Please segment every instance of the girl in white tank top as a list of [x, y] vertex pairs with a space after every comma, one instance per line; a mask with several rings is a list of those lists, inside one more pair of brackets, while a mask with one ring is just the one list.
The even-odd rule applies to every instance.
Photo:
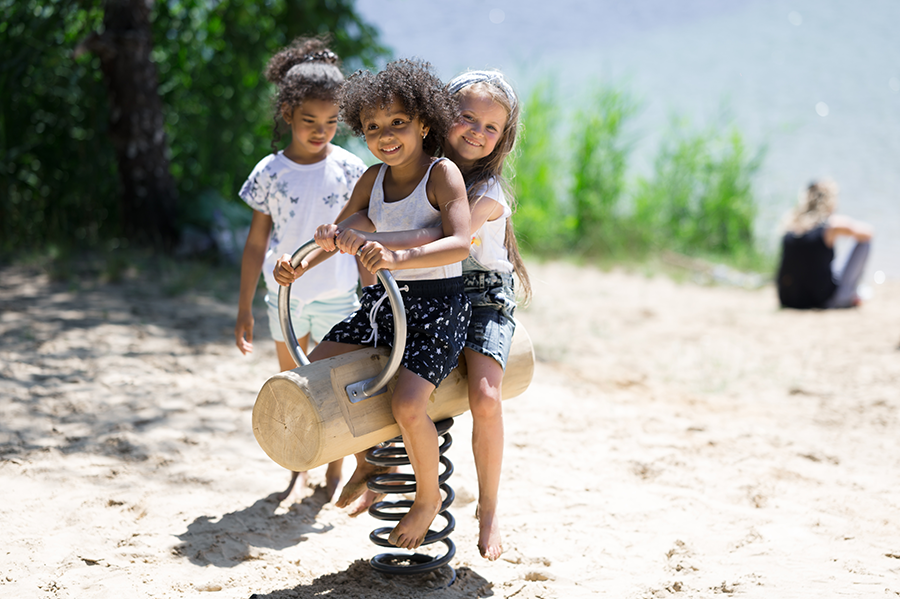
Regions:
[[[382, 233], [441, 227], [441, 212], [431, 204], [427, 196], [426, 188], [432, 168], [445, 158], [431, 162], [425, 175], [408, 197], [392, 202], [386, 202], [383, 189], [384, 176], [389, 166], [381, 163], [369, 200], [368, 215], [378, 233]], [[449, 264], [426, 268], [405, 269], [393, 271], [394, 276], [399, 280], [443, 279], [460, 276], [462, 272], [461, 261]]]
[[[401, 288], [407, 320], [407, 339], [400, 370], [392, 396], [392, 413], [398, 424], [415, 473], [417, 492], [412, 506], [388, 536], [391, 543], [406, 550], [418, 548], [443, 502], [438, 480], [439, 462], [438, 435], [426, 411], [431, 393], [457, 364], [465, 342], [471, 307], [463, 288], [460, 264], [469, 254], [470, 215], [462, 173], [451, 161], [433, 159], [456, 115], [448, 92], [426, 62], [401, 60], [390, 63], [377, 75], [362, 70], [347, 79], [340, 94], [341, 117], [357, 135], [365, 137], [368, 148], [383, 164], [370, 167], [357, 182], [349, 201], [335, 223], [318, 227], [316, 240], [324, 252], [308, 257], [311, 265], [337, 250], [359, 256], [361, 264], [373, 273], [383, 268], [393, 272]], [[387, 345], [393, 341], [393, 318], [380, 284], [364, 288], [361, 309], [334, 327], [309, 357], [316, 360], [352, 351], [363, 345]], [[375, 498], [365, 484], [378, 470], [357, 453], [357, 469], [344, 487], [336, 506], [346, 507], [362, 496], [353, 511], [360, 514]], [[444, 237], [407, 250], [392, 245], [392, 232], [419, 230], [440, 225]], [[276, 281], [287, 286], [309, 266], [295, 270], [290, 265], [290, 256], [284, 255], [275, 270]]]

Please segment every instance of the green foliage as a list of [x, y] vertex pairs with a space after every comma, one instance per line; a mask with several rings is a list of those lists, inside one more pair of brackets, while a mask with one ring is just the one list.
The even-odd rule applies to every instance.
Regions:
[[[552, 151], [560, 145], [557, 133], [563, 126], [548, 85], [543, 85], [528, 100], [523, 109], [525, 132], [515, 164], [516, 227], [527, 251], [543, 255], [570, 254], [574, 250], [581, 255], [603, 260], [628, 260], [668, 250], [751, 268], [768, 266], [768, 260], [758, 252], [753, 230], [756, 210], [752, 184], [764, 152], [750, 152], [739, 131], [732, 129], [695, 132], [677, 121], [661, 142], [651, 174], [639, 176], [629, 172], [629, 161], [635, 144], [629, 133], [631, 121], [638, 113], [638, 105], [626, 91], [601, 86], [590, 97], [590, 106], [575, 112], [570, 156], [560, 156]], [[558, 181], [572, 180], [567, 196], [558, 193]], [[570, 165], [571, 175], [563, 171], [563, 165]]]
[[0, 252], [38, 244], [46, 240], [66, 240], [70, 243], [96, 243], [104, 230], [109, 237], [116, 234], [118, 208], [116, 197], [117, 186], [114, 151], [106, 136], [107, 126], [106, 93], [99, 70], [99, 60], [88, 56], [73, 61], [72, 52], [78, 42], [102, 23], [102, 10], [87, 2], [78, 3], [64, 0], [0, 0], [0, 86], [4, 90], [0, 97]]
[[263, 2], [192, 0], [171, 0], [156, 3], [153, 26], [154, 36], [153, 58], [160, 71], [160, 92], [167, 109], [167, 125], [172, 150], [171, 169], [183, 198], [192, 198], [208, 189], [214, 189], [227, 198], [234, 197], [255, 163], [271, 150], [274, 110], [271, 100], [275, 88], [265, 81], [263, 73], [269, 58], [296, 37], [334, 32], [333, 49], [345, 59], [348, 70], [373, 63], [387, 51], [378, 43], [376, 31], [354, 14], [351, 0], [267, 0]]
[[578, 244], [583, 251], [591, 253], [599, 252], [608, 253], [627, 242], [628, 230], [622, 227], [623, 219], [621, 212], [627, 184], [626, 175], [632, 143], [626, 140], [624, 127], [637, 110], [636, 102], [622, 91], [609, 88], [600, 88], [594, 93], [590, 109], [583, 109], [577, 113], [572, 143], [574, 148], [572, 197], [575, 215], [575, 235]]
[[518, 240], [525, 251], [559, 251], [563, 249], [569, 236], [564, 229], [573, 222], [564, 217], [558, 198], [558, 185], [561, 163], [556, 150], [557, 140], [554, 134], [558, 128], [558, 113], [552, 85], [544, 84], [536, 87], [528, 99], [522, 113], [522, 132], [517, 152], [511, 164], [514, 175], [515, 198], [528, 198], [518, 204], [514, 221]]
[[[49, 244], [94, 246], [121, 235], [115, 155], [107, 136], [109, 114], [98, 58], [91, 55], [72, 56], [79, 42], [102, 28], [103, 0], [0, 0], [0, 129], [0, 252]], [[177, 183], [184, 218], [191, 221], [192, 205], [212, 192], [232, 200], [257, 161], [271, 151], [273, 116], [270, 87], [262, 73], [271, 55], [297, 36], [334, 33], [333, 47], [342, 57], [348, 70], [371, 65], [387, 53], [373, 28], [354, 13], [352, 0], [262, 0], [256, 3], [239, 0], [158, 0], [152, 4], [153, 58], [159, 72], [159, 90], [164, 104], [172, 173]]]
[[726, 255], [750, 251], [754, 245], [753, 228], [756, 210], [752, 189], [752, 178], [759, 168], [761, 153], [749, 158], [742, 136], [734, 129], [721, 133], [715, 131], [691, 133], [678, 123], [664, 142], [657, 159], [652, 176], [639, 178], [634, 199], [635, 219], [645, 232], [647, 243], [665, 246], [681, 251]]

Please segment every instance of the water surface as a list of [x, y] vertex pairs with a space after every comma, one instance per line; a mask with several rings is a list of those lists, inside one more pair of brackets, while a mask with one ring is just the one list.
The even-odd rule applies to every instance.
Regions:
[[757, 230], [766, 245], [774, 248], [779, 218], [793, 205], [800, 189], [812, 179], [829, 175], [841, 185], [841, 211], [875, 224], [877, 233], [866, 278], [881, 269], [891, 278], [900, 278], [900, 45], [900, 1], [875, 0], [859, 3], [830, 0], [678, 0], [591, 0], [509, 0], [440, 2], [433, 0], [357, 0], [358, 11], [382, 31], [382, 38], [398, 56], [429, 59], [445, 80], [467, 68], [499, 68], [507, 74], [523, 96], [538, 82], [552, 77], [560, 92], [560, 126], [565, 128], [569, 113], [584, 107], [586, 91], [597, 80], [627, 87], [644, 105], [635, 125], [639, 140], [634, 168], [646, 168], [673, 114], [686, 116], [698, 127], [735, 123], [754, 146], [767, 146], [766, 158], [755, 185], [761, 208]]

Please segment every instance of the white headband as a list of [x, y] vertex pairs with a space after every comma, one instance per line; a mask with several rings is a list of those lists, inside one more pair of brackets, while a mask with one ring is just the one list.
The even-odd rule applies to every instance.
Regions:
[[486, 82], [494, 84], [504, 92], [510, 104], [510, 107], [513, 111], [517, 105], [517, 98], [511, 86], [507, 83], [502, 74], [498, 71], [477, 71], [469, 71], [459, 75], [451, 80], [448, 85], [448, 89], [451, 94], [455, 94], [461, 90], [473, 84]]

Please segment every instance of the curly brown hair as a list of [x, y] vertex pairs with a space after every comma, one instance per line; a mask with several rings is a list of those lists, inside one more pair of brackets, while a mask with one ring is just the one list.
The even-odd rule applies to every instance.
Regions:
[[316, 37], [303, 37], [295, 39], [292, 43], [274, 55], [268, 63], [265, 72], [266, 79], [277, 86], [277, 92], [273, 99], [274, 124], [272, 146], [273, 153], [277, 151], [277, 143], [284, 134], [282, 114], [285, 108], [292, 111], [309, 99], [329, 101], [337, 101], [338, 92], [344, 80], [339, 57], [327, 47], [331, 36], [325, 35]]
[[387, 108], [395, 98], [412, 119], [418, 118], [430, 130], [423, 142], [423, 149], [428, 155], [435, 156], [439, 154], [442, 145], [455, 118], [456, 109], [445, 86], [434, 73], [430, 63], [416, 59], [400, 59], [389, 63], [377, 75], [365, 70], [357, 71], [349, 77], [341, 88], [339, 95], [340, 116], [356, 136], [363, 137], [362, 116], [367, 110]]

